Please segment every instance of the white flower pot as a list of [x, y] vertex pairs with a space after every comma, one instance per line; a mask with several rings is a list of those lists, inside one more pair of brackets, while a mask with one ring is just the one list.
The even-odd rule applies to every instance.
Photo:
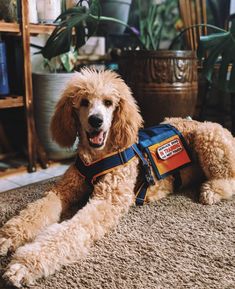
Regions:
[[73, 73], [41, 73], [33, 73], [33, 92], [34, 108], [35, 122], [38, 136], [46, 152], [49, 159], [58, 160], [66, 159], [71, 157], [75, 155], [75, 148], [68, 149], [62, 148], [53, 141], [50, 130], [50, 125], [51, 119], [54, 113], [56, 105], [60, 98], [61, 94], [65, 87], [67, 83], [73, 75]]

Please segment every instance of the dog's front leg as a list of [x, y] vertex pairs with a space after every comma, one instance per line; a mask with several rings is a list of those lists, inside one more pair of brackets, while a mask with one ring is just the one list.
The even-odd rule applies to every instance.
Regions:
[[27, 242], [33, 240], [37, 233], [49, 224], [57, 222], [59, 219], [62, 208], [61, 200], [53, 191], [49, 191], [43, 198], [38, 200], [35, 202], [28, 205], [27, 208], [21, 211], [19, 215], [11, 219], [1, 228], [0, 233], [0, 255], [6, 255], [10, 251], [15, 251], [18, 247]]
[[44, 197], [30, 204], [16, 216], [9, 220], [0, 230], [0, 255], [6, 255], [10, 251], [15, 251], [20, 246], [31, 241], [45, 228], [50, 225], [59, 221], [61, 213], [67, 209], [70, 204], [81, 197], [81, 191], [84, 191], [83, 184], [83, 180], [77, 173], [77, 171], [72, 165], [62, 178], [51, 191], [47, 192]]
[[113, 192], [109, 192], [104, 196], [95, 197], [69, 221], [65, 221], [60, 224], [55, 224], [46, 229], [36, 238], [34, 242], [19, 248], [16, 252], [4, 276], [6, 280], [18, 288], [23, 284], [31, 284], [35, 279], [52, 274], [62, 266], [73, 262], [85, 256], [92, 244], [99, 239], [115, 225], [120, 217], [128, 210], [133, 201], [133, 193], [129, 186], [130, 185], [122, 186], [122, 191], [117, 190]]

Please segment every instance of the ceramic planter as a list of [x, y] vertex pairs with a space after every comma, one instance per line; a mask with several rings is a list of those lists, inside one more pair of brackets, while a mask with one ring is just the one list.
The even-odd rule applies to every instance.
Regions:
[[73, 149], [65, 149], [58, 146], [52, 139], [50, 129], [50, 123], [57, 103], [60, 98], [61, 94], [65, 87], [67, 82], [70, 80], [74, 73], [33, 73], [33, 86], [34, 108], [35, 122], [38, 135], [41, 142], [46, 152], [49, 159], [60, 160], [72, 157], [75, 153]]
[[[100, 2], [101, 8], [101, 12], [102, 16], [106, 16], [115, 18], [120, 20], [126, 23], [128, 22], [129, 13], [130, 7], [132, 0], [101, 0]], [[122, 34], [126, 28], [124, 25], [121, 25], [113, 22], [110, 22], [106, 23], [101, 23], [100, 27], [102, 31], [106, 34]]]
[[191, 51], [169, 51], [165, 50], [159, 51], [143, 51], [129, 51], [123, 52], [119, 60], [119, 65], [120, 73], [131, 88], [140, 108], [145, 121], [145, 126], [149, 126], [157, 124], [162, 121], [166, 117], [180, 117], [193, 116], [197, 100], [198, 87], [197, 74], [197, 58], [195, 52]]

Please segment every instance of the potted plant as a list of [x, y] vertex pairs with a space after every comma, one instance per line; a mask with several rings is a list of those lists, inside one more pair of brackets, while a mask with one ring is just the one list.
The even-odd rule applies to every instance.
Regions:
[[88, 38], [96, 34], [99, 24], [100, 23], [111, 22], [125, 27], [129, 27], [127, 23], [115, 18], [110, 17], [101, 15], [101, 8], [99, 0], [79, 0], [77, 5], [64, 11], [55, 21], [56, 27], [46, 43], [46, 45], [42, 48], [41, 52], [44, 58], [50, 59], [61, 54], [65, 53], [69, 51], [72, 44], [74, 44], [76, 48], [82, 47], [86, 42]]
[[138, 6], [140, 29], [139, 33], [134, 29], [120, 20], [110, 17], [100, 16], [100, 6], [98, 0], [87, 1], [88, 6], [78, 6], [67, 10], [57, 18], [58, 25], [48, 40], [42, 51], [43, 56], [49, 59], [54, 56], [66, 52], [69, 48], [72, 41], [72, 32], [75, 28], [75, 38], [76, 46], [79, 47], [85, 43], [87, 38], [95, 33], [100, 22], [109, 22], [118, 23], [128, 28], [131, 33], [138, 41], [140, 51], [124, 51], [119, 59], [119, 64], [120, 72], [132, 89], [141, 109], [147, 126], [161, 122], [165, 116], [180, 116], [184, 117], [193, 114], [196, 103], [197, 95], [197, 59], [195, 53], [191, 51], [171, 51], [159, 50], [164, 28], [171, 13], [177, 5], [177, 1], [167, 0], [160, 4], [153, 3], [149, 6], [145, 15], [142, 15], [142, 1], [138, 0]]
[[50, 122], [54, 112], [55, 107], [66, 84], [70, 80], [73, 75], [74, 70], [76, 66], [78, 54], [76, 50], [72, 49], [70, 51], [59, 56], [53, 58], [49, 61], [48, 59], [44, 59], [43, 69], [35, 71], [32, 76], [33, 84], [34, 107], [35, 117], [35, 122], [38, 136], [46, 152], [49, 159], [58, 160], [66, 159], [71, 157], [75, 154], [73, 148], [67, 149], [62, 148], [58, 146], [56, 142], [52, 141], [50, 130]]
[[198, 54], [199, 58], [203, 60], [203, 68], [202, 72], [206, 79], [211, 83], [213, 82], [213, 75], [216, 67], [217, 72], [216, 83], [218, 90], [224, 93], [229, 93], [231, 96], [231, 109], [232, 131], [235, 135], [235, 63], [235, 14], [232, 14], [228, 20], [229, 24], [227, 30], [225, 30], [215, 26], [210, 26], [217, 32], [206, 36], [201, 36], [199, 45]]
[[[132, 89], [141, 109], [145, 122], [146, 127], [161, 122], [165, 117], [174, 116], [186, 117], [190, 115], [193, 116], [196, 104], [198, 87], [197, 80], [197, 58], [195, 52], [191, 51], [159, 49], [164, 35], [164, 31], [168, 26], [172, 26], [176, 20], [176, 11], [177, 1], [166, 0], [158, 4], [153, 1], [144, 15], [142, 7], [143, 3], [139, 0], [138, 2], [139, 22], [139, 36], [143, 49], [139, 50], [122, 52], [119, 62], [120, 72]], [[171, 34], [171, 40], [175, 37]], [[165, 34], [169, 34], [168, 30]]]

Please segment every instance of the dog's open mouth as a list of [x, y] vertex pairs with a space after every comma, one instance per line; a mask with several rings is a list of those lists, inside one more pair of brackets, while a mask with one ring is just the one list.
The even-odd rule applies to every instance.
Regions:
[[105, 132], [101, 130], [96, 130], [88, 133], [87, 131], [87, 136], [89, 143], [89, 145], [95, 148], [99, 148], [103, 146], [105, 141], [106, 136], [106, 132]]

